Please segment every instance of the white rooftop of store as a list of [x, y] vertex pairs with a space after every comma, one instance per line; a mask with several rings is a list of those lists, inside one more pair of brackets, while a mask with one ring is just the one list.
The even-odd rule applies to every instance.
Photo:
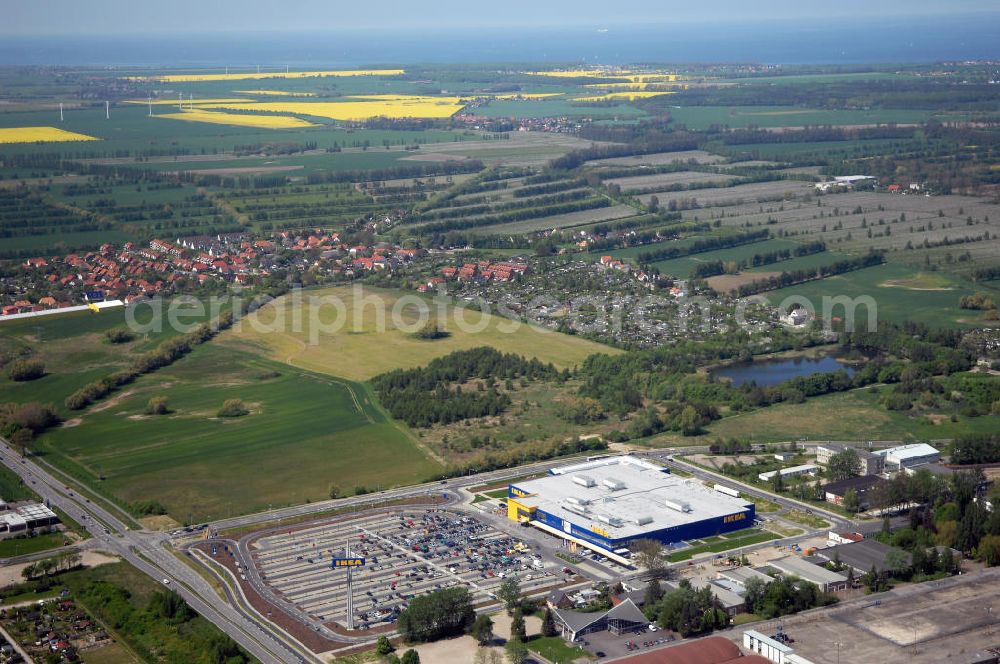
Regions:
[[515, 498], [518, 503], [539, 508], [548, 513], [585, 527], [592, 524], [606, 529], [613, 538], [633, 537], [645, 533], [741, 512], [748, 508], [751, 503], [710, 489], [697, 480], [683, 478], [664, 472], [664, 468], [632, 457], [618, 456], [553, 469], [551, 476], [512, 484], [530, 496]]

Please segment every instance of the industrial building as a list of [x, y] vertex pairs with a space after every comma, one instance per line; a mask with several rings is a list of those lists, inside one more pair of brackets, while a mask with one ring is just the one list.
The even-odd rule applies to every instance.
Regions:
[[898, 552], [898, 556], [908, 567], [912, 561], [912, 554], [902, 549], [885, 544], [874, 539], [862, 539], [864, 540], [817, 550], [813, 556], [824, 561], [837, 561], [852, 568], [857, 576], [867, 573], [873, 568], [878, 572], [891, 572], [887, 563], [887, 556], [894, 551]]
[[940, 451], [925, 443], [916, 443], [878, 451], [877, 453], [885, 459], [885, 470], [890, 471], [898, 471], [921, 464], [938, 463], [940, 459]]
[[887, 483], [882, 478], [871, 475], [859, 477], [854, 477], [829, 483], [823, 486], [825, 501], [842, 506], [845, 495], [853, 489], [859, 500], [859, 504], [862, 509], [867, 509], [871, 503], [871, 497], [880, 487]]
[[625, 563], [628, 543], [637, 539], [653, 539], [669, 544], [743, 529], [752, 526], [755, 516], [754, 504], [725, 492], [709, 489], [697, 480], [681, 478], [670, 474], [668, 469], [628, 456], [617, 456], [598, 459], [575, 465], [552, 469], [548, 477], [510, 484], [508, 488], [508, 518], [531, 525]]
[[884, 473], [885, 461], [883, 456], [857, 447], [836, 443], [826, 443], [816, 447], [816, 460], [818, 464], [826, 466], [834, 455], [850, 448], [855, 450], [859, 459], [859, 467], [856, 473], [861, 476], [872, 475], [878, 475]]
[[786, 576], [793, 576], [816, 585], [824, 592], [833, 592], [847, 589], [847, 580], [846, 576], [829, 570], [824, 567], [814, 564], [795, 556], [789, 556], [770, 561], [767, 565]]
[[776, 474], [780, 473], [782, 479], [786, 479], [794, 477], [806, 475], [811, 476], [818, 474], [819, 468], [815, 465], [807, 464], [782, 469], [775, 471], [771, 471], [759, 474], [758, 477], [761, 481], [770, 481]]

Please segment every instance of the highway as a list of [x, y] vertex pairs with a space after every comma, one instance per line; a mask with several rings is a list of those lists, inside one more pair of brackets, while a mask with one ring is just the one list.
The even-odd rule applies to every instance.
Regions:
[[0, 461], [19, 476], [30, 488], [84, 527], [104, 549], [119, 556], [154, 579], [179, 593], [192, 608], [217, 626], [263, 663], [270, 664], [317, 662], [321, 660], [259, 617], [223, 602], [209, 583], [165, 546], [168, 537], [158, 533], [132, 530], [108, 510], [81, 496], [30, 459], [20, 457], [5, 439], [1, 439]]
[[[159, 582], [177, 591], [194, 609], [221, 629], [263, 663], [320, 662], [313, 653], [253, 610], [240, 594], [227, 584], [223, 584], [224, 600], [202, 576], [182, 559], [192, 540], [191, 531], [179, 530], [169, 534], [128, 528], [118, 507], [106, 508], [79, 494], [30, 458], [21, 458], [4, 439], [0, 460], [36, 492], [86, 528], [95, 537], [93, 547], [105, 549], [121, 557]], [[544, 472], [569, 462], [565, 458], [434, 482], [388, 490], [378, 493], [281, 508], [213, 522], [206, 527], [219, 531], [236, 528], [263, 528], [286, 519], [306, 517], [351, 507], [362, 509], [384, 507], [386, 502], [444, 493], [452, 504], [458, 489], [500, 483], [517, 477]], [[782, 507], [818, 511], [838, 528], [850, 528], [851, 521], [838, 514], [783, 497], [779, 497], [713, 472], [680, 461], [667, 449], [635, 454], [690, 473], [699, 479], [718, 481], [737, 486], [748, 494], [779, 503]], [[246, 565], [253, 586], [263, 591], [263, 595], [279, 606], [287, 604], [268, 591], [252, 565]], [[237, 545], [240, 558], [249, 563], [249, 551]], [[326, 627], [308, 621], [302, 622], [324, 634]], [[814, 535], [816, 531], [806, 530], [803, 535], [785, 540], [795, 541]], [[351, 643], [357, 640], [337, 634], [336, 640]], [[683, 453], [701, 450], [684, 448]]]

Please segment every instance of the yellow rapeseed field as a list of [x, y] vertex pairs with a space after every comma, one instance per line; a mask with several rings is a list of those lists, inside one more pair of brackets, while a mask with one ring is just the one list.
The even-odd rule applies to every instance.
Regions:
[[49, 142], [94, 141], [102, 139], [94, 137], [47, 126], [37, 126], [33, 127], [0, 128], [0, 144], [25, 143]]
[[450, 117], [463, 108], [464, 104], [459, 97], [433, 97], [382, 95], [374, 95], [353, 98], [359, 101], [327, 102], [256, 102], [237, 104], [209, 104], [203, 107], [253, 112], [278, 113], [319, 117], [345, 121], [360, 121], [375, 117], [400, 118], [423, 118], [434, 119]]
[[156, 115], [154, 117], [207, 123], [233, 125], [258, 128], [273, 129], [300, 128], [318, 126], [299, 118], [277, 115], [256, 115], [229, 113], [200, 110], [185, 110], [181, 112]]
[[[234, 93], [259, 96], [278, 96], [301, 97], [315, 97], [317, 93], [305, 92], [295, 92], [268, 90], [236, 90]], [[224, 102], [233, 100], [221, 100]]]
[[192, 105], [197, 106], [202, 104], [217, 103], [238, 103], [252, 101], [251, 99], [241, 98], [215, 98], [197, 99], [191, 100], [188, 95], [185, 95], [182, 102], [178, 99], [163, 98], [151, 100], [128, 100], [124, 103], [140, 105], [146, 105], [151, 104], [155, 106], [177, 106], [181, 104], [185, 107]]
[[626, 91], [622, 92], [613, 92], [597, 96], [578, 97], [573, 101], [588, 102], [596, 102], [622, 100], [629, 101], [671, 94], [675, 94], [674, 92], [666, 91]]
[[275, 78], [286, 79], [321, 77], [387, 76], [394, 76], [403, 74], [406, 70], [398, 69], [372, 69], [368, 70], [295, 71], [291, 72], [250, 72], [222, 74], [174, 74], [126, 77], [128, 80], [143, 81], [158, 81], [166, 83], [207, 82], [214, 81], [256, 80]]
[[564, 93], [512, 93], [514, 94], [490, 95], [490, 97], [496, 100], [516, 100], [520, 99], [531, 100], [543, 99], [560, 96]]

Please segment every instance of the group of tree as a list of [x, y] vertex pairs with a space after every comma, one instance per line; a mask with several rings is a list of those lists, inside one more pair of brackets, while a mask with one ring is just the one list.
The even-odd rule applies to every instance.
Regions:
[[[512, 380], [562, 380], [569, 375], [558, 371], [553, 365], [511, 354], [505, 354], [487, 346], [463, 351], [458, 351], [432, 361], [425, 367], [406, 370], [398, 369], [375, 377], [372, 382], [381, 402], [395, 418], [406, 421], [410, 426], [426, 427], [436, 423], [449, 423], [466, 419], [500, 414], [512, 403], [508, 394], [499, 388], [498, 380], [512, 386]], [[461, 386], [475, 379], [477, 388]]]
[[57, 424], [61, 421], [57, 412], [52, 404], [44, 404], [36, 402], [27, 402], [22, 404], [12, 403], [0, 404], [0, 434], [10, 439], [16, 446], [21, 447], [31, 442], [36, 435]]
[[43, 559], [27, 565], [22, 569], [21, 575], [25, 580], [30, 581], [40, 577], [45, 577], [71, 570], [78, 568], [81, 564], [82, 558], [80, 554], [75, 552], [71, 552], [52, 557]]
[[411, 599], [406, 609], [400, 613], [397, 624], [399, 632], [407, 642], [427, 642], [462, 634], [472, 626], [476, 618], [472, 605], [471, 596], [467, 588], [461, 586], [439, 590], [425, 595], [417, 596]]
[[961, 309], [976, 310], [989, 310], [997, 308], [994, 302], [990, 295], [980, 292], [970, 295], [961, 296], [959, 305]]
[[950, 462], [957, 465], [1000, 463], [1000, 433], [984, 433], [982, 434], [969, 434], [957, 437], [949, 444]]
[[35, 380], [45, 375], [45, 365], [41, 360], [30, 358], [15, 360], [11, 362], [7, 372], [10, 379], [16, 382], [25, 382]]
[[836, 597], [819, 589], [816, 585], [810, 582], [791, 577], [781, 577], [768, 582], [758, 578], [749, 579], [746, 584], [745, 600], [747, 612], [759, 615], [765, 618], [774, 618], [821, 606], [827, 606], [837, 602]]

